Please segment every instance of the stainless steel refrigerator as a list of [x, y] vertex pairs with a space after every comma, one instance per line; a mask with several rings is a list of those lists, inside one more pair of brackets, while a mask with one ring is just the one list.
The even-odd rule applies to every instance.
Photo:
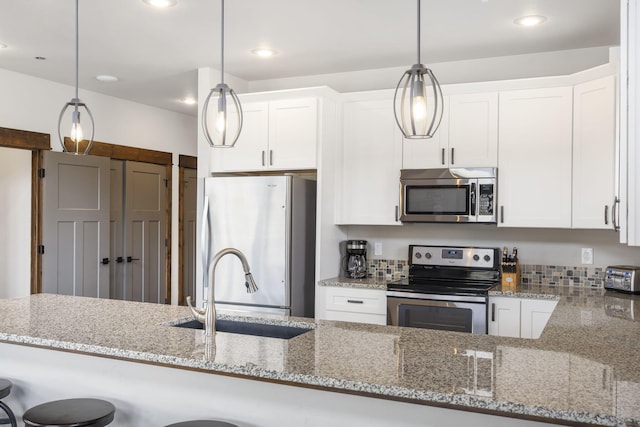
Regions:
[[[296, 176], [286, 175], [282, 176], [251, 176], [213, 177], [205, 179], [205, 216], [207, 220], [203, 222], [202, 259], [203, 264], [209, 264], [217, 252], [230, 246], [244, 252], [259, 290], [254, 293], [246, 293], [244, 272], [240, 260], [234, 256], [225, 256], [220, 259], [215, 270], [215, 293], [216, 308], [244, 312], [258, 312], [309, 317], [314, 317], [315, 260], [316, 182]], [[209, 267], [204, 270], [203, 296], [207, 294]]]

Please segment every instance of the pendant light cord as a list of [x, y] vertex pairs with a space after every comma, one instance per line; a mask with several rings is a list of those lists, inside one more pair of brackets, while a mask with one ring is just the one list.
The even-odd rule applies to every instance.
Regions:
[[420, 34], [421, 22], [420, 16], [421, 18], [420, 10], [421, 4], [421, 0], [417, 0], [417, 59], [418, 59], [417, 63], [420, 64], [421, 62], [421, 41]]
[[221, 83], [224, 84], [224, 0], [221, 0]]
[[78, 19], [78, 0], [76, 0], [75, 16], [76, 32], [75, 36], [76, 38], [76, 47], [75, 45], [76, 51], [76, 60], [75, 67], [76, 65], [75, 86], [75, 98], [78, 99], [78, 68], [79, 58], [78, 60], [79, 54], [79, 31], [78, 26], [79, 28]]

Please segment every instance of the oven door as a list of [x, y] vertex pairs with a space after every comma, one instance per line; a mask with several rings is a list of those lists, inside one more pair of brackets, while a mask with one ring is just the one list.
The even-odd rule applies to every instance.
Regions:
[[483, 334], [487, 334], [487, 302], [485, 297], [464, 297], [422, 294], [418, 295], [399, 292], [387, 292], [388, 325], [453, 331]]

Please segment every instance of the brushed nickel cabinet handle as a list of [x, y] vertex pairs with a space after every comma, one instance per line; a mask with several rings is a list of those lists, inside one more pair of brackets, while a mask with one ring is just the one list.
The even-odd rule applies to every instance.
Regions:
[[605, 205], [604, 208], [604, 224], [607, 225], [608, 225], [608, 205]]
[[445, 165], [445, 148], [442, 148], [441, 157], [441, 161], [442, 165]]
[[500, 208], [500, 213], [501, 221], [499, 222], [504, 223], [504, 205], [501, 205]]
[[273, 164], [273, 150], [269, 150], [269, 165], [272, 166]]
[[265, 152], [266, 151], [262, 150], [261, 159], [262, 166], [265, 166]]
[[398, 222], [399, 220], [399, 207], [397, 204], [395, 207], [395, 221]]
[[451, 160], [450, 162], [453, 166], [454, 162], [454, 149], [452, 146], [451, 151]]
[[495, 322], [495, 303], [492, 303], [491, 306], [491, 321], [494, 322]]
[[347, 303], [354, 304], [362, 304], [365, 302], [362, 300], [355, 300], [349, 299], [348, 298]]

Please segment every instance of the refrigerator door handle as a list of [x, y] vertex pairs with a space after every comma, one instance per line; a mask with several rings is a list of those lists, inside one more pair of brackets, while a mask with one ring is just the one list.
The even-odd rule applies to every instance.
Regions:
[[[211, 246], [210, 248], [211, 234], [211, 220], [209, 214], [209, 197], [205, 195], [203, 208], [202, 219], [201, 241], [203, 274], [203, 291], [208, 287], [208, 267], [211, 254], [210, 255]], [[206, 294], [203, 292], [203, 301], [206, 299]]]

